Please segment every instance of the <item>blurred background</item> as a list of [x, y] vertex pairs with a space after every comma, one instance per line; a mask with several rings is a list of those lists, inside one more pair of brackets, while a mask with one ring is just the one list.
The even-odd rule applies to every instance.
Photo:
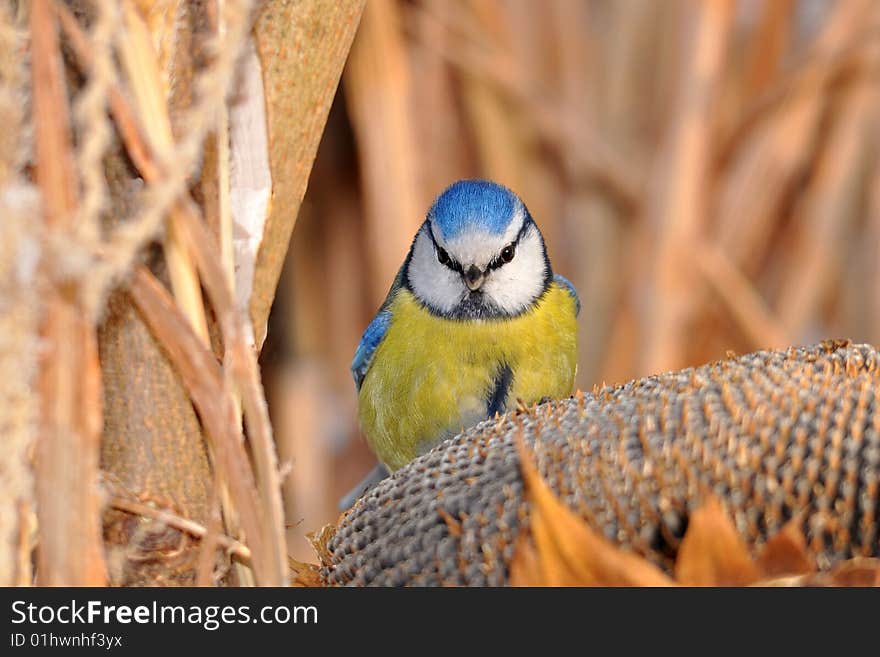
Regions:
[[450, 183], [468, 177], [490, 178], [509, 186], [522, 197], [545, 235], [554, 269], [573, 280], [581, 296], [578, 386], [585, 390], [745, 352], [837, 338], [880, 344], [880, 4], [873, 0], [551, 0], [368, 0], [301, 209], [261, 363], [281, 458], [292, 466], [284, 483], [291, 556], [306, 561], [314, 557], [304, 535], [337, 518], [336, 502], [375, 462], [357, 428], [355, 391], [348, 367], [360, 335], [385, 296], [432, 199]]

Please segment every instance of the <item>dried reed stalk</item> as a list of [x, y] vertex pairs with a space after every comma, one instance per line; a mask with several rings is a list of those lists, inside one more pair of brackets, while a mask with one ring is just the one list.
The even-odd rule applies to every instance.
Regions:
[[263, 554], [266, 567], [276, 585], [287, 581], [287, 563], [285, 538], [281, 529], [284, 523], [280, 479], [271, 426], [260, 377], [251, 329], [237, 309], [232, 291], [221, 264], [210, 246], [211, 238], [193, 204], [184, 202], [177, 206], [180, 210], [182, 232], [191, 250], [212, 304], [215, 310], [224, 340], [224, 369], [241, 398], [245, 421], [256, 467], [256, 478], [261, 494], [261, 502], [266, 512], [262, 529], [266, 550]]
[[[159, 161], [168, 161], [174, 149], [174, 140], [168, 106], [157, 54], [154, 49], [149, 28], [132, 0], [126, 0], [123, 4], [126, 37], [118, 41], [121, 58], [142, 129], [148, 134], [152, 151]], [[184, 247], [180, 236], [179, 219], [172, 210], [163, 247], [175, 297], [199, 336], [209, 345], [208, 327], [198, 278], [190, 255]]]
[[110, 499], [109, 506], [130, 513], [150, 518], [175, 529], [186, 532], [207, 542], [208, 536], [213, 536], [214, 543], [222, 547], [238, 558], [246, 563], [251, 563], [251, 552], [249, 548], [238, 541], [221, 534], [210, 534], [209, 529], [191, 520], [182, 517], [167, 510], [159, 509], [145, 504], [132, 501], [124, 498], [115, 497]]
[[244, 529], [254, 555], [253, 565], [258, 585], [282, 585], [286, 580], [286, 574], [279, 574], [271, 557], [272, 548], [266, 545], [267, 535], [273, 533], [267, 526], [257, 490], [234, 414], [234, 408], [225, 385], [223, 372], [213, 355], [194, 333], [161, 284], [145, 268], [138, 268], [130, 284], [131, 294], [151, 330], [167, 351], [190, 394], [206, 429], [212, 439], [216, 456], [215, 465], [230, 488]]
[[830, 56], [850, 43], [865, 21], [867, 5], [863, 2], [848, 2], [837, 5], [812, 48], [812, 57], [798, 74], [801, 81], [795, 90], [790, 89], [774, 112], [764, 111], [764, 122], [755, 128], [749, 139], [741, 141], [728, 171], [721, 181], [717, 198], [718, 216], [716, 220], [718, 241], [735, 265], [741, 267], [748, 274], [754, 273], [773, 243], [771, 237], [779, 221], [785, 216], [783, 204], [814, 158], [817, 144], [817, 130], [830, 98], [821, 92], [827, 88], [835, 69], [828, 65]]
[[[234, 247], [233, 224], [230, 183], [231, 177], [230, 146], [230, 113], [228, 105], [224, 104], [218, 111], [216, 131], [206, 141], [201, 185], [203, 194], [203, 206], [205, 219], [215, 234], [221, 261], [232, 290], [236, 291], [236, 261]], [[240, 520], [234, 506], [229, 487], [221, 480], [218, 470], [214, 469], [208, 533], [201, 545], [197, 575], [197, 584], [205, 586], [214, 583], [216, 535], [225, 527], [234, 536], [241, 536]], [[212, 32], [221, 39], [225, 36], [224, 0], [216, 0], [205, 5]], [[241, 585], [254, 586], [253, 571], [237, 562], [234, 566], [236, 576]], [[241, 418], [241, 406], [240, 397], [234, 390], [232, 394], [236, 418]], [[250, 102], [263, 102], [262, 94], [258, 99], [246, 99]], [[265, 149], [265, 143], [258, 143], [255, 147]]]
[[748, 279], [744, 276], [718, 247], [710, 244], [701, 244], [694, 249], [694, 258], [700, 272], [713, 292], [726, 306], [743, 331], [748, 335], [751, 343], [762, 348], [782, 349], [792, 344], [791, 338], [784, 325], [779, 321]]
[[[195, 518], [207, 517], [208, 480], [212, 475], [201, 428], [190, 401], [166, 357], [124, 295], [114, 294], [110, 298], [100, 330], [100, 356], [105, 378], [105, 435], [102, 444], [102, 464], [108, 478], [124, 488], [163, 504], [170, 499], [183, 514]], [[112, 565], [111, 578], [114, 583], [151, 584], [192, 581], [186, 551], [177, 559], [167, 559], [162, 546], [173, 536], [152, 536], [148, 543], [156, 559], [128, 559], [129, 547], [137, 537], [131, 532], [132, 527], [121, 514], [110, 512], [105, 518], [105, 538]], [[114, 69], [108, 90], [109, 107], [132, 160], [148, 181], [159, 180], [161, 168], [151, 146], [147, 144], [139, 119], [121, 86]], [[93, 45], [65, 5], [56, 4], [62, 25], [80, 65], [86, 71], [92, 67], [95, 58]], [[147, 103], [165, 103], [148, 89]], [[153, 408], [163, 407], [161, 418], [151, 418]], [[153, 132], [161, 130], [161, 115], [158, 127], [154, 125]], [[153, 46], [148, 43], [148, 60]], [[168, 114], [161, 107], [155, 112]]]
[[[235, 388], [242, 393], [246, 420], [253, 447], [263, 505], [268, 509], [269, 518], [255, 518], [253, 505], [244, 500], [245, 514], [251, 514], [248, 540], [263, 541], [255, 552], [255, 563], [265, 564], [259, 578], [264, 583], [282, 583], [287, 573], [278, 477], [269, 424], [252, 346], [253, 336], [237, 314], [230, 280], [218, 263], [214, 240], [207, 236], [193, 205], [185, 200], [173, 206], [173, 214], [189, 222], [187, 242], [190, 248], [199, 249], [199, 267], [213, 305], [218, 314], [226, 352], [222, 395], [230, 396]], [[302, 150], [293, 161], [285, 153], [280, 160], [284, 168], [307, 161], [313, 155], [325, 114], [314, 111], [314, 103], [320, 103], [327, 107], [362, 4], [356, 2], [340, 7], [319, 2], [293, 7], [291, 3], [280, 2], [263, 5], [261, 31], [269, 33], [264, 42], [277, 55], [275, 39], [284, 37], [287, 32], [277, 33], [279, 26], [291, 27], [290, 21], [282, 21], [276, 16], [293, 16], [301, 21], [329, 19], [339, 32], [340, 39], [322, 41], [327, 51], [335, 55], [320, 72], [314, 85], [298, 86], [299, 93], [293, 99], [311, 101], [311, 105], [297, 105], [297, 111], [308, 115], [308, 130], [293, 133], [298, 137], [289, 141], [290, 147]], [[158, 185], [163, 183], [168, 149], [160, 146], [169, 137], [166, 129], [162, 135], [143, 131], [119, 89], [110, 90], [114, 116], [122, 119], [124, 140], [146, 180]], [[292, 229], [295, 216], [288, 204], [283, 204], [284, 218], [268, 223], [263, 242], [265, 247], [269, 233]], [[293, 190], [293, 200], [297, 203], [304, 189], [307, 176], [288, 176], [282, 188]], [[159, 114], [163, 111], [154, 91], [147, 99]], [[260, 285], [263, 302], [271, 291], [264, 280]], [[276, 260], [257, 268], [257, 275], [275, 266]], [[270, 72], [266, 77], [278, 85], [281, 76]], [[278, 132], [279, 117], [270, 117], [271, 127]], [[273, 154], [279, 151], [281, 136], [275, 135]], [[236, 498], [247, 497], [238, 481]], [[272, 247], [286, 248], [286, 238], [283, 245], [273, 240]], [[277, 88], [269, 87], [267, 94], [277, 93]], [[289, 113], [284, 114], [285, 123], [290, 121]], [[233, 471], [232, 477], [240, 477], [242, 473]], [[261, 533], [257, 538], [252, 535], [257, 530]], [[269, 107], [277, 106], [270, 98]], [[161, 124], [166, 125], [168, 121], [162, 117]], [[282, 100], [289, 102], [289, 94]], [[152, 142], [158, 138], [159, 146]]]
[[423, 219], [426, 208], [417, 186], [421, 165], [413, 124], [411, 101], [411, 84], [398, 4], [392, 0], [375, 0], [367, 4], [344, 77], [348, 107], [359, 148], [363, 177], [363, 192], [367, 211], [366, 246], [373, 283], [369, 296], [374, 306], [379, 304], [384, 297], [409, 247], [412, 238]]
[[[106, 581], [100, 523], [100, 500], [97, 487], [99, 450], [101, 430], [101, 381], [94, 327], [78, 303], [76, 282], [51, 284], [45, 298], [45, 317], [41, 334], [47, 345], [42, 359], [40, 387], [43, 419], [36, 460], [39, 541], [37, 559], [37, 582], [43, 585], [103, 585]], [[49, 0], [35, 0], [31, 6], [31, 29], [34, 118], [37, 162], [36, 179], [43, 196], [43, 213], [48, 229], [62, 233], [71, 231], [76, 209], [76, 182], [71, 151], [67, 99], [55, 17]], [[51, 263], [43, 262], [51, 278]]]
[[[215, 136], [217, 171], [216, 223], [221, 261], [229, 279], [229, 283], [235, 292], [235, 264], [233, 224], [230, 196], [230, 138], [229, 131], [230, 119], [228, 106], [223, 104], [218, 113], [218, 122]], [[209, 8], [216, 8], [212, 13], [214, 30], [221, 39], [225, 33], [226, 27], [223, 14], [223, 0], [216, 0], [216, 6], [209, 3]], [[209, 221], [209, 214], [206, 210], [205, 216]], [[216, 201], [210, 197], [206, 202]]]
[[[286, 553], [283, 536], [279, 529], [284, 525], [280, 501], [280, 488], [271, 437], [271, 431], [260, 386], [256, 361], [240, 322], [230, 287], [231, 283], [221, 266], [216, 261], [214, 242], [206, 233], [191, 203], [179, 203], [172, 208], [172, 216], [180, 235], [186, 234], [185, 242], [181, 242], [180, 247], [196, 251], [195, 255], [217, 314], [227, 350], [224, 361], [244, 399], [245, 415], [254, 448], [263, 503], [270, 511], [270, 520], [264, 522], [246, 496], [247, 486], [240, 481], [230, 482], [228, 476], [241, 476], [241, 471], [227, 467], [225, 480], [236, 492], [234, 497], [243, 516], [242, 521], [251, 540], [256, 542], [255, 529], [260, 531], [259, 545], [268, 547], [254, 551], [262, 557], [257, 562], [267, 570], [258, 574], [258, 581], [277, 584], [286, 581]], [[136, 149], [142, 153], [164, 152], [162, 148], [157, 149], [153, 141], [157, 136], [160, 142], [171, 134], [128, 135], [131, 140], [148, 142], [149, 146]], [[225, 393], [232, 411], [232, 417], [236, 417], [236, 404], [230, 390]], [[155, 94], [146, 94], [146, 103], [156, 103]], [[159, 168], [151, 165], [143, 174], [147, 176]], [[150, 324], [151, 319], [145, 311], [145, 318]], [[191, 237], [194, 231], [198, 232], [198, 238]], [[154, 112], [161, 114], [164, 110], [158, 109]]]
[[692, 49], [679, 93], [668, 143], [658, 156], [655, 199], [650, 205], [651, 220], [660, 232], [654, 271], [652, 308], [645, 316], [647, 342], [642, 369], [647, 372], [660, 372], [684, 365], [689, 324], [694, 310], [688, 292], [692, 278], [692, 261], [689, 256], [702, 233], [707, 203], [707, 176], [711, 154], [712, 116], [713, 101], [724, 58], [733, 10], [732, 0], [710, 0], [700, 5]]
[[[402, 9], [405, 33], [413, 35], [408, 50], [412, 89], [411, 103], [417, 142], [426, 153], [430, 153], [430, 166], [421, 167], [419, 186], [428, 195], [435, 195], [455, 179], [476, 176], [477, 170], [473, 165], [470, 150], [461, 138], [465, 131], [466, 121], [459, 111], [457, 100], [457, 87], [454, 73], [443, 58], [437, 57], [435, 49], [427, 44], [437, 44], [441, 51], [452, 50], [451, 37], [445, 23], [449, 21], [449, 14], [458, 13], [458, 7], [452, 3], [433, 3], [430, 13], [423, 4], [404, 5]], [[432, 13], [443, 14], [439, 21]]]
[[[831, 291], [834, 283], [840, 278], [844, 255], [841, 250], [828, 247], [844, 243], [859, 215], [861, 194], [870, 178], [868, 168], [871, 159], [872, 139], [879, 127], [880, 93], [876, 84], [866, 83], [857, 86], [848, 93], [829, 136], [816, 173], [795, 211], [799, 218], [795, 235], [796, 246], [792, 252], [780, 293], [779, 312], [792, 335], [803, 335], [810, 321], [817, 313], [817, 307]], [[875, 77], [880, 65], [880, 49], [874, 47], [863, 66], [868, 79]]]
[[[229, 507], [231, 507], [231, 496], [228, 492], [228, 488], [224, 489], [218, 472], [215, 468], [213, 472], [213, 484], [210, 502], [210, 511], [205, 533], [202, 539], [196, 573], [196, 586], [213, 586], [216, 582], [216, 559], [215, 550], [220, 543], [224, 525], [222, 510], [221, 494], [226, 494], [230, 498]], [[249, 568], [242, 568], [235, 573], [241, 581], [250, 584], [255, 584], [255, 579], [252, 583], [243, 577], [253, 579], [252, 575], [253, 571]]]
[[[487, 79], [468, 69], [462, 69], [462, 91], [465, 111], [472, 129], [481, 169], [487, 177], [506, 185], [522, 194], [525, 177], [522, 167], [527, 155], [523, 137], [523, 130], [506, 98], [498, 92], [491, 79]], [[484, 35], [489, 50], [507, 55], [499, 66], [511, 72], [501, 73], [504, 78], [511, 79], [514, 65], [510, 50], [511, 35], [504, 20], [504, 14], [495, 0], [489, 2], [469, 1], [464, 3], [463, 11], [473, 30]], [[543, 213], [534, 208], [538, 217]]]
[[788, 46], [796, 5], [795, 0], [778, 0], [764, 4], [760, 8], [760, 15], [757, 28], [753, 37], [753, 47], [749, 50], [745, 76], [744, 89], [749, 95], [759, 93], [768, 87], [778, 73], [787, 44]]
[[36, 524], [34, 518], [35, 496], [31, 456], [38, 426], [39, 400], [33, 392], [37, 378], [40, 347], [39, 328], [41, 301], [36, 291], [40, 278], [36, 265], [43, 223], [40, 217], [38, 194], [22, 174], [26, 153], [23, 147], [26, 131], [26, 90], [30, 83], [28, 65], [18, 54], [27, 37], [27, 22], [16, 17], [10, 5], [2, 5], [0, 9], [0, 123], [4, 128], [0, 135], [0, 216], [2, 220], [2, 238], [0, 242], [0, 410], [0, 434], [3, 444], [2, 476], [0, 480], [0, 586], [31, 585], [33, 581], [31, 558]]

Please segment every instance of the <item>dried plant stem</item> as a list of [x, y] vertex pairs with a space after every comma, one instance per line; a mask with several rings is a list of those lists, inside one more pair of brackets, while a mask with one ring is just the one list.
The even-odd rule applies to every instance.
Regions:
[[[143, 131], [138, 118], [119, 86], [114, 69], [112, 82], [107, 90], [111, 112], [129, 156], [136, 167], [148, 181], [160, 178], [160, 171], [154, 157], [149, 150], [149, 146], [141, 136]], [[66, 34], [82, 69], [90, 67], [94, 59], [92, 45], [67, 5], [61, 2], [56, 2], [55, 6], [62, 28]]]
[[287, 565], [286, 543], [283, 530], [284, 518], [281, 496], [281, 484], [268, 410], [261, 383], [252, 334], [235, 304], [235, 299], [222, 266], [210, 250], [211, 236], [192, 201], [181, 201], [178, 206], [182, 218], [181, 227], [193, 255], [219, 322], [224, 339], [224, 370], [229, 373], [241, 398], [249, 440], [252, 446], [262, 501], [268, 514], [265, 539], [268, 545], [267, 557], [277, 569], [276, 573], [286, 581]]
[[789, 38], [795, 4], [794, 0], [775, 0], [763, 5], [759, 24], [754, 37], [754, 44], [747, 67], [745, 84], [747, 93], [754, 94], [764, 90], [776, 74]]
[[[213, 240], [206, 230], [192, 201], [182, 201], [172, 207], [172, 215], [195, 258], [218, 316], [226, 347], [225, 368], [229, 370], [237, 385], [234, 390], [243, 397], [245, 416], [254, 450], [263, 502], [270, 511], [271, 523], [263, 527], [264, 537], [271, 546], [271, 561], [275, 568], [274, 575], [282, 581], [286, 576], [286, 551], [283, 533], [283, 515], [280, 497], [280, 483], [268, 415], [260, 383], [255, 354], [248, 343], [241, 315], [237, 311], [227, 274], [211, 249]], [[159, 169], [150, 159], [155, 150], [150, 141], [147, 147], [148, 135], [133, 131], [129, 136], [137, 151], [146, 156], [148, 165], [142, 173], [149, 181], [149, 175], [158, 173]], [[123, 115], [130, 111], [121, 107], [127, 103], [123, 96], [119, 102]], [[234, 398], [231, 402], [234, 417], [241, 417], [235, 414], [236, 404]], [[246, 528], [248, 535], [252, 536], [252, 531]], [[197, 238], [192, 237], [194, 232], [199, 234]]]
[[[216, 561], [214, 552], [223, 528], [223, 518], [222, 505], [220, 497], [223, 485], [215, 468], [209, 511], [209, 517], [206, 531], [201, 544], [196, 574], [196, 586], [211, 586], [215, 584], [214, 573]], [[253, 572], [248, 568], [243, 568], [243, 572]]]
[[[53, 283], [45, 296], [45, 316], [42, 333], [46, 346], [41, 369], [40, 391], [43, 409], [43, 425], [37, 448], [37, 493], [39, 528], [38, 567], [37, 582], [43, 585], [102, 585], [107, 581], [100, 530], [100, 501], [97, 488], [98, 458], [101, 430], [101, 382], [94, 328], [76, 301], [76, 293]], [[67, 97], [55, 18], [50, 0], [35, 0], [31, 6], [32, 69], [35, 136], [37, 161], [36, 178], [42, 193], [45, 220], [49, 229], [60, 234], [70, 231], [76, 208], [76, 185], [70, 141]]]
[[[147, 181], [152, 182], [160, 181], [162, 175], [161, 166], [156, 157], [154, 147], [149, 143], [135, 110], [129, 103], [128, 96], [122, 91], [118, 79], [114, 78], [108, 91], [110, 108], [123, 142], [132, 161]], [[76, 20], [66, 5], [60, 2], [57, 6], [62, 25], [82, 66], [89, 66], [93, 59], [92, 46]], [[225, 484], [221, 482], [222, 490], [221, 500], [227, 531], [235, 535], [240, 534], [240, 523], [229, 493]], [[253, 577], [249, 570], [240, 563], [235, 563], [240, 580], [253, 584]], [[184, 282], [184, 290], [189, 289], [192, 282], [187, 275], [176, 279]], [[203, 312], [195, 316], [196, 324], [205, 324]], [[236, 417], [240, 417], [240, 403], [236, 402]], [[160, 109], [160, 123], [168, 113]], [[199, 295], [199, 302], [191, 307], [199, 310], [201, 302]], [[200, 337], [207, 341], [206, 331]], [[161, 134], [155, 134], [159, 139], [163, 138]], [[212, 558], [213, 564], [213, 553], [208, 551]], [[177, 264], [186, 264], [179, 260]], [[168, 128], [163, 134], [168, 135]]]
[[[601, 191], [628, 214], [634, 213], [640, 205], [640, 172], [633, 167], [633, 163], [623, 160], [592, 126], [590, 121], [560, 105], [559, 101], [534, 92], [517, 76], [511, 74], [512, 67], [504, 65], [485, 53], [482, 42], [479, 48], [466, 42], [451, 44], [444, 40], [429, 37], [423, 42], [460, 71], [477, 78], [503, 92], [511, 104], [525, 107], [541, 138], [559, 152], [568, 176], [576, 183]], [[571, 149], [573, 139], [570, 128], [573, 124], [578, 129], [577, 142], [586, 145]]]
[[[229, 279], [229, 284], [235, 294], [235, 263], [233, 243], [233, 222], [230, 197], [230, 148], [229, 125], [229, 111], [228, 106], [224, 104], [218, 112], [218, 123], [215, 137], [216, 141], [217, 163], [217, 191], [218, 229], [221, 261]], [[221, 41], [226, 31], [223, 8], [224, 0], [216, 0], [217, 6], [217, 11], [213, 12], [216, 21], [215, 30]]]
[[[160, 160], [169, 160], [174, 149], [174, 140], [157, 57], [148, 27], [131, 0], [127, 0], [122, 4], [127, 37], [119, 41], [120, 54], [141, 122], [154, 152]], [[209, 337], [202, 296], [197, 274], [190, 255], [182, 243], [176, 215], [172, 209], [166, 237], [163, 242], [164, 252], [175, 297], [199, 336], [209, 345]]]
[[233, 223], [230, 205], [230, 161], [229, 136], [228, 132], [229, 124], [228, 110], [224, 108], [220, 114], [217, 132], [218, 182], [219, 196], [218, 200], [220, 249], [221, 262], [229, 280], [230, 287], [235, 290], [235, 267], [233, 243]]
[[676, 105], [674, 122], [667, 147], [659, 154], [656, 197], [650, 208], [657, 213], [654, 222], [660, 232], [654, 276], [653, 312], [648, 313], [645, 321], [651, 325], [645, 333], [648, 337], [642, 370], [648, 372], [661, 372], [683, 365], [688, 324], [694, 311], [687, 292], [692, 274], [690, 256], [699, 239], [706, 208], [706, 189], [711, 151], [712, 117], [712, 103], [723, 60], [732, 16], [733, 4], [732, 0], [708, 0], [700, 5], [692, 51], [688, 54], [687, 71], [684, 76]]
[[[374, 301], [381, 301], [395, 275], [424, 213], [423, 201], [418, 196], [419, 165], [419, 150], [416, 144], [410, 102], [411, 84], [398, 3], [391, 0], [376, 0], [366, 5], [344, 77], [347, 101], [365, 178], [363, 187], [367, 210], [367, 251], [373, 260], [372, 267], [375, 274], [371, 296]], [[388, 188], [395, 189], [395, 194], [387, 194]]]
[[[216, 196], [206, 200], [206, 216], [212, 207], [216, 213], [211, 224], [217, 233], [220, 258], [228, 277], [231, 288], [235, 291], [235, 263], [233, 233], [233, 223], [230, 194], [230, 154], [229, 109], [226, 103], [218, 109], [216, 130], [211, 137], [214, 141], [216, 164]], [[228, 487], [225, 482], [217, 480], [215, 492], [228, 532], [240, 536], [240, 520], [233, 504]], [[224, 0], [217, 0], [207, 6], [212, 29], [222, 42], [226, 32]], [[213, 550], [210, 546], [210, 540], [206, 540], [202, 546], [198, 579], [202, 581], [211, 576], [212, 570], [208, 568], [213, 562]], [[236, 562], [233, 567], [241, 585], [251, 586], [255, 584], [252, 571]], [[241, 402], [239, 393], [231, 387], [235, 418], [241, 418]], [[203, 172], [203, 176], [208, 174], [207, 168]], [[213, 218], [205, 216], [209, 222]]]
[[[797, 209], [801, 219], [798, 223], [796, 255], [787, 271], [780, 297], [779, 312], [793, 336], [802, 335], [844, 264], [841, 251], [828, 246], [847, 242], [845, 238], [858, 217], [858, 204], [862, 190], [869, 179], [867, 168], [871, 155], [872, 138], [877, 129], [877, 114], [880, 109], [880, 92], [875, 84], [860, 84], [846, 94], [842, 109], [830, 132], [828, 143], [817, 166], [816, 174]], [[876, 72], [880, 57], [880, 48], [875, 47], [865, 62], [866, 70]]]
[[711, 289], [727, 307], [749, 339], [754, 348], [783, 348], [792, 344], [790, 337], [782, 323], [774, 317], [771, 310], [751, 283], [718, 247], [704, 243], [695, 247], [693, 251], [699, 270]]
[[225, 40], [220, 44], [215, 44], [215, 61], [195, 81], [196, 101], [185, 113], [181, 123], [185, 128], [182, 138], [175, 145], [171, 156], [163, 159], [158, 169], [162, 174], [145, 192], [142, 210], [136, 218], [121, 225], [110, 238], [90, 279], [89, 298], [101, 298], [109, 284], [127, 272], [135, 255], [146, 242], [154, 237], [164, 221], [167, 210], [185, 190], [187, 177], [204, 144], [205, 135], [215, 127], [216, 111], [225, 101], [228, 88], [233, 76], [235, 63], [250, 25], [250, 10], [254, 0], [228, 0], [223, 4], [228, 28]]
[[876, 37], [876, 31], [865, 18], [866, 5], [857, 0], [853, 2], [838, 4], [830, 18], [825, 21], [822, 34], [807, 57], [797, 66], [777, 79], [741, 112], [741, 117], [722, 139], [718, 150], [719, 160], [726, 161], [741, 143], [747, 141], [751, 134], [767, 120], [775, 120], [780, 110], [798, 102], [822, 102], [828, 83], [862, 56], [865, 47], [870, 45]]
[[[20, 56], [21, 46], [27, 39], [27, 21], [16, 17], [12, 3], [0, 3], [0, 126], [0, 211], [2, 234], [0, 241], [0, 404], [0, 434], [3, 447], [2, 470], [0, 477], [0, 586], [33, 585], [31, 561], [36, 524], [34, 519], [35, 497], [33, 460], [32, 456], [39, 429], [40, 399], [33, 391], [38, 379], [38, 366], [42, 344], [39, 333], [42, 308], [42, 296], [34, 292], [39, 279], [36, 270], [21, 267], [29, 252], [33, 255], [45, 228], [39, 214], [38, 196], [22, 171], [29, 152], [24, 146], [31, 135], [26, 128], [26, 113], [33, 108], [21, 100], [29, 83], [31, 59]], [[30, 198], [22, 204], [20, 196], [25, 191]]]
[[178, 515], [170, 511], [156, 508], [142, 503], [131, 501], [123, 498], [115, 497], [110, 499], [109, 506], [130, 513], [150, 518], [175, 529], [188, 533], [198, 538], [202, 538], [206, 544], [210, 540], [226, 549], [229, 553], [249, 565], [251, 561], [251, 551], [247, 546], [223, 534], [212, 533], [210, 529], [196, 522]]
[[246, 535], [255, 556], [253, 565], [258, 585], [283, 585], [286, 580], [286, 565], [280, 573], [273, 553], [278, 549], [271, 541], [277, 533], [283, 535], [283, 521], [276, 528], [269, 523], [261, 505], [242, 440], [241, 432], [220, 365], [193, 331], [161, 284], [144, 268], [137, 268], [130, 284], [130, 291], [151, 330], [166, 350], [191, 396], [214, 447], [216, 464], [230, 489]]

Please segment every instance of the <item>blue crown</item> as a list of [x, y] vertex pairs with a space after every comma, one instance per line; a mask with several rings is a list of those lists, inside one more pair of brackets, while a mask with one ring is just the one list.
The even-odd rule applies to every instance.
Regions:
[[452, 239], [469, 228], [481, 228], [499, 236], [506, 230], [517, 206], [520, 202], [518, 198], [511, 190], [494, 182], [482, 180], [463, 180], [455, 183], [442, 192], [435, 201], [428, 214], [429, 217], [445, 239]]

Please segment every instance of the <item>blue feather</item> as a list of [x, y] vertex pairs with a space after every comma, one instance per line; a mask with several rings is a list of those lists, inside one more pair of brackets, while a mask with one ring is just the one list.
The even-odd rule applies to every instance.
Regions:
[[467, 229], [478, 227], [497, 235], [504, 233], [520, 201], [512, 191], [503, 186], [493, 182], [480, 180], [461, 180], [448, 187], [437, 199], [427, 214], [444, 239], [453, 239]]
[[581, 304], [576, 289], [571, 281], [559, 274], [554, 274], [554, 281], [558, 284], [566, 289], [576, 302], [576, 316], [580, 314]]
[[388, 309], [396, 294], [402, 288], [405, 264], [398, 272], [384, 301], [377, 313], [365, 330], [355, 352], [350, 368], [358, 392], [370, 366], [375, 352], [385, 335], [392, 319], [392, 313]]
[[384, 337], [390, 324], [392, 316], [391, 312], [387, 310], [380, 310], [365, 330], [356, 350], [351, 366], [351, 370], [358, 392], [371, 363], [376, 350]]

